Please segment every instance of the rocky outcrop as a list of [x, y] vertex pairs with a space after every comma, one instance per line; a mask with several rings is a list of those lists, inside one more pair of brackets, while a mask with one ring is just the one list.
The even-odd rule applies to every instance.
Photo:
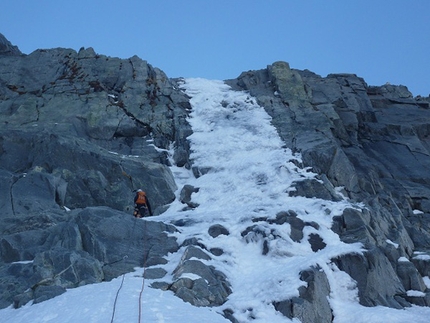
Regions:
[[330, 287], [326, 275], [318, 268], [310, 268], [310, 269], [301, 273], [300, 279], [307, 283], [307, 287], [302, 286], [299, 290], [299, 297], [295, 297], [286, 301], [274, 302], [275, 309], [290, 319], [297, 318], [302, 322], [318, 322], [325, 323], [332, 322], [332, 313], [328, 299], [330, 291]]
[[[249, 91], [273, 118], [272, 122], [288, 147], [301, 153], [304, 166], [309, 166], [320, 175], [318, 187], [306, 181], [297, 185], [296, 195], [311, 196], [333, 199], [333, 187], [342, 187], [345, 195], [353, 201], [364, 203], [365, 209], [361, 212], [347, 208], [343, 215], [334, 219], [333, 228], [346, 243], [361, 241], [367, 250], [364, 256], [350, 255], [334, 260], [340, 268], [350, 274], [358, 283], [360, 302], [366, 306], [380, 305], [400, 308], [412, 303], [421, 305], [426, 304], [430, 290], [420, 283], [421, 275], [412, 287], [410, 279], [417, 276], [417, 270], [410, 261], [407, 266], [397, 260], [402, 257], [412, 261], [414, 252], [427, 252], [430, 238], [428, 227], [430, 184], [430, 149], [428, 141], [430, 126], [430, 98], [413, 97], [406, 87], [389, 85], [379, 86], [368, 86], [364, 80], [352, 74], [332, 74], [324, 78], [309, 71], [292, 70], [286, 62], [277, 62], [263, 70], [242, 73], [237, 79], [226, 81], [235, 89]], [[417, 300], [407, 296], [406, 291], [411, 289], [422, 291], [428, 296]], [[282, 313], [285, 303], [281, 302], [278, 306]], [[291, 309], [286, 316], [291, 317]]]
[[175, 231], [174, 227], [159, 222], [138, 220], [123, 212], [107, 207], [90, 207], [83, 209], [76, 209], [65, 214], [46, 211], [45, 215], [23, 215], [3, 218], [0, 225], [0, 258], [1, 268], [0, 291], [1, 307], [9, 306], [13, 302], [17, 308], [32, 299], [37, 303], [64, 292], [66, 288], [70, 288], [111, 279], [124, 273], [132, 271], [135, 267], [154, 266], [167, 263], [164, 257], [170, 252], [178, 251], [177, 240], [169, 235]]
[[4, 36], [4, 35], [0, 33], [0, 56], [3, 55], [22, 55], [21, 51], [19, 50], [17, 46], [12, 45]]
[[[188, 163], [186, 138], [190, 130], [185, 120], [187, 114], [188, 100], [162, 72], [136, 57], [123, 60], [98, 55], [91, 49], [82, 49], [78, 52], [65, 49], [48, 50], [39, 50], [27, 56], [4, 56], [0, 62], [0, 123], [2, 127], [0, 132], [2, 177], [11, 185], [5, 188], [6, 193], [21, 185], [32, 187], [39, 185], [30, 181], [22, 175], [34, 170], [46, 182], [57, 182], [49, 189], [57, 194], [55, 204], [71, 208], [87, 206], [107, 205], [116, 209], [127, 210], [132, 189], [144, 187], [152, 197], [155, 208], [161, 207], [174, 199], [175, 184], [165, 166], [169, 163], [166, 151], [173, 142], [176, 146], [174, 159], [180, 166]], [[19, 213], [20, 209], [12, 203], [18, 200], [13, 194], [3, 204], [3, 208]]]
[[[175, 197], [176, 184], [168, 167], [172, 158], [179, 166], [188, 165], [188, 145], [185, 139], [191, 130], [186, 121], [189, 106], [188, 99], [164, 73], [136, 57], [124, 60], [98, 55], [90, 48], [77, 51], [69, 49], [38, 50], [28, 55], [23, 55], [1, 35], [0, 40], [0, 197], [0, 258], [1, 284], [0, 307], [9, 306], [13, 301], [17, 307], [32, 299], [36, 302], [58, 295], [68, 288], [111, 279], [138, 266], [149, 266], [165, 263], [164, 255], [178, 249], [174, 238], [168, 237], [175, 229], [162, 223], [133, 220], [132, 215], [134, 189], [143, 188], [147, 193], [155, 214], [159, 214]], [[169, 152], [173, 147], [175, 153], [170, 157]]]

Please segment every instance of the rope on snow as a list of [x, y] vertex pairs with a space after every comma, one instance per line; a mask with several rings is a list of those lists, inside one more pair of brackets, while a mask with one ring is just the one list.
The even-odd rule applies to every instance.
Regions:
[[[144, 259], [143, 268], [144, 268], [142, 276], [142, 284], [141, 289], [139, 295], [139, 301], [138, 299], [139, 304], [138, 323], [141, 323], [142, 309], [142, 295], [144, 290], [145, 282], [146, 262], [147, 258], [144, 253]], [[116, 294], [113, 306], [111, 321], [111, 323], [113, 323], [115, 316], [116, 310], [116, 306], [119, 294], [123, 286], [124, 281], [125, 277], [125, 272], [122, 276], [121, 282]], [[121, 261], [122, 260], [127, 258], [129, 256], [125, 255], [122, 259], [109, 263], [110, 264]], [[131, 237], [133, 236], [134, 229], [137, 219], [136, 217], [134, 223], [132, 232]], [[145, 233], [146, 227], [146, 220], [145, 222], [145, 228], [143, 232]], [[128, 249], [129, 250], [130, 248], [131, 240], [130, 238], [130, 243]]]

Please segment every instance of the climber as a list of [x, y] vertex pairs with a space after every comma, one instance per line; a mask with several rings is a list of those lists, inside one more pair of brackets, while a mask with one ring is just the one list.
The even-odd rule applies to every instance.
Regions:
[[153, 215], [150, 204], [145, 192], [143, 190], [139, 189], [136, 192], [135, 199], [134, 197], [135, 209], [133, 215], [138, 218], [140, 218], [144, 217], [151, 216]]

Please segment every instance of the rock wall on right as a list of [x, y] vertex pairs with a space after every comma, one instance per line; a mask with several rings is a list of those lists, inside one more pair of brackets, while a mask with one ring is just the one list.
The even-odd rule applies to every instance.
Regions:
[[[244, 72], [238, 78], [226, 81], [234, 89], [248, 91], [271, 116], [273, 124], [288, 148], [301, 153], [304, 165], [319, 174], [319, 182], [300, 184], [295, 194], [311, 197], [322, 192], [339, 191], [353, 202], [364, 205], [363, 213], [348, 208], [341, 217], [334, 217], [332, 229], [347, 243], [361, 242], [367, 251], [364, 256], [348, 255], [332, 261], [357, 281], [360, 303], [366, 306], [385, 306], [400, 308], [415, 305], [430, 306], [430, 292], [424, 281], [430, 274], [430, 97], [414, 97], [405, 86], [399, 85], [370, 86], [361, 78], [353, 74], [332, 74], [322, 77], [312, 72], [292, 69], [287, 62], [276, 62], [262, 70]], [[421, 297], [409, 296], [418, 294], [408, 291], [419, 291]]]

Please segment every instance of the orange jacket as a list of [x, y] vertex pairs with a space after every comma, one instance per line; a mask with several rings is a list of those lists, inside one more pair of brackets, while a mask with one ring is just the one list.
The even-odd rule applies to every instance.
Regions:
[[142, 205], [146, 205], [147, 203], [146, 193], [142, 191], [138, 191], [134, 200], [136, 204]]

